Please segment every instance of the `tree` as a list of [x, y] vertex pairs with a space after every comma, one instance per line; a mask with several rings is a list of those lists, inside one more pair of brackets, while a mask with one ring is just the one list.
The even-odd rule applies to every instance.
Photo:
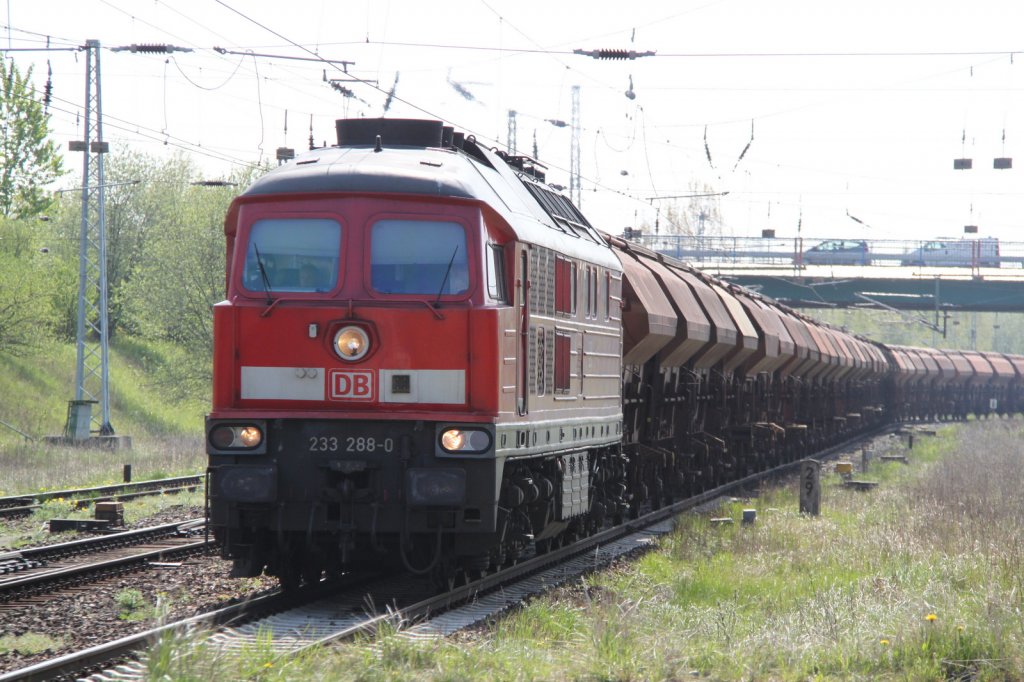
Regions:
[[682, 207], [674, 201], [664, 204], [660, 212], [658, 232], [663, 235], [679, 235], [694, 236], [721, 235], [723, 231], [723, 221], [720, 209], [720, 194], [710, 185], [691, 182], [689, 186], [690, 196], [682, 197], [688, 199], [688, 203]]
[[[237, 187], [197, 187], [185, 182], [163, 190], [169, 195], [163, 198], [174, 210], [148, 229], [142, 253], [120, 293], [124, 301], [124, 323], [146, 338], [170, 341], [181, 354], [165, 367], [163, 383], [174, 388], [177, 397], [184, 395], [208, 395], [211, 378], [211, 364], [213, 344], [212, 305], [224, 298], [225, 239], [223, 230], [224, 218], [231, 200], [238, 191]], [[244, 187], [256, 176], [252, 171], [241, 171], [232, 179], [237, 186]]]
[[44, 188], [63, 174], [62, 159], [54, 142], [49, 139], [49, 118], [31, 83], [32, 68], [22, 75], [14, 62], [0, 59], [0, 214], [9, 218], [26, 218], [39, 215], [47, 210], [53, 198]]
[[0, 219], [0, 353], [15, 355], [24, 352], [40, 343], [47, 336], [53, 317], [49, 301], [53, 290], [53, 282], [49, 270], [52, 264], [47, 249], [42, 248], [38, 228], [28, 221], [12, 221]]
[[[137, 332], [132, 315], [125, 315], [126, 296], [124, 289], [135, 274], [142, 267], [149, 241], [166, 232], [176, 230], [181, 212], [186, 205], [190, 181], [199, 175], [199, 169], [186, 154], [179, 153], [167, 158], [161, 158], [118, 147], [107, 157], [105, 168], [105, 220], [107, 252], [108, 324], [111, 339], [122, 331]], [[56, 215], [64, 257], [77, 262], [81, 217], [81, 195], [76, 192], [64, 195]], [[71, 313], [70, 328], [74, 329], [77, 299], [69, 312], [64, 304], [60, 308]], [[63, 320], [59, 328], [69, 328]]]

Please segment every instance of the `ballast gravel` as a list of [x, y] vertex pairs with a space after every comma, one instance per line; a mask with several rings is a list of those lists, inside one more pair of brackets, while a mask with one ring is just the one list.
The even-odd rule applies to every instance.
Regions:
[[[41, 595], [20, 601], [0, 603], [0, 673], [10, 672], [38, 662], [152, 628], [164, 621], [175, 620], [216, 609], [277, 587], [277, 580], [265, 577], [242, 579], [229, 578], [230, 563], [213, 556], [201, 556], [139, 570], [49, 595]], [[126, 530], [186, 520], [202, 516], [202, 508], [182, 505], [171, 507], [127, 526]], [[46, 641], [37, 635], [42, 635], [58, 644], [47, 650], [31, 653], [17, 649], [33, 648], [31, 642]], [[39, 543], [63, 542], [87, 535], [67, 532]]]

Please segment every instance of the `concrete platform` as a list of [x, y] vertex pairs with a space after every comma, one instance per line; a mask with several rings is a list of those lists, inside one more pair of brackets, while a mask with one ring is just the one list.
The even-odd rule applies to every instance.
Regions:
[[99, 435], [91, 436], [86, 439], [74, 439], [62, 435], [58, 436], [44, 436], [42, 441], [50, 445], [79, 447], [99, 449], [122, 450], [132, 450], [132, 440], [131, 436], [125, 435], [115, 435], [103, 436]]

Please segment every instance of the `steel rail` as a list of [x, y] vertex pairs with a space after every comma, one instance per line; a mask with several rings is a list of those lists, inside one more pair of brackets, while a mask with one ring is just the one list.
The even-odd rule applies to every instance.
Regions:
[[59, 490], [0, 497], [0, 516], [10, 514], [14, 509], [24, 513], [29, 507], [33, 508], [46, 501], [59, 498], [74, 500], [84, 500], [108, 499], [112, 496], [121, 495], [132, 495], [149, 491], [160, 492], [170, 488], [181, 489], [197, 487], [203, 484], [204, 476], [194, 475], [152, 480], [75, 489]]
[[205, 518], [196, 518], [182, 521], [106, 534], [101, 536], [78, 539], [62, 543], [32, 547], [0, 553], [0, 558], [18, 558], [43, 562], [61, 558], [93, 553], [125, 545], [138, 544], [149, 539], [157, 539], [189, 532], [205, 526]]
[[16, 573], [14, 578], [0, 580], [0, 599], [18, 598], [16, 593], [50, 582], [66, 581], [95, 573], [104, 573], [128, 568], [136, 564], [144, 564], [151, 560], [161, 560], [180, 554], [186, 554], [212, 546], [212, 540], [202, 539], [189, 542], [183, 542], [127, 555], [94, 562], [77, 564], [49, 569], [41, 567], [26, 575]]

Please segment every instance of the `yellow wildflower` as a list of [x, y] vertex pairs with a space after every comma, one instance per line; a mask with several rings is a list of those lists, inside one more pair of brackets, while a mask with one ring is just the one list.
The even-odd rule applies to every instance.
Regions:
[[884, 639], [884, 637], [882, 640], [881, 638], [879, 643], [883, 646], [887, 646], [891, 643], [890, 642], [888, 639]]
[[266, 662], [263, 667], [265, 668], [269, 668], [273, 667], [273, 663], [271, 662]]
[[935, 622], [933, 621], [937, 620], [937, 615], [934, 613], [929, 613], [929, 614], [925, 616], [925, 619], [930, 622]]

